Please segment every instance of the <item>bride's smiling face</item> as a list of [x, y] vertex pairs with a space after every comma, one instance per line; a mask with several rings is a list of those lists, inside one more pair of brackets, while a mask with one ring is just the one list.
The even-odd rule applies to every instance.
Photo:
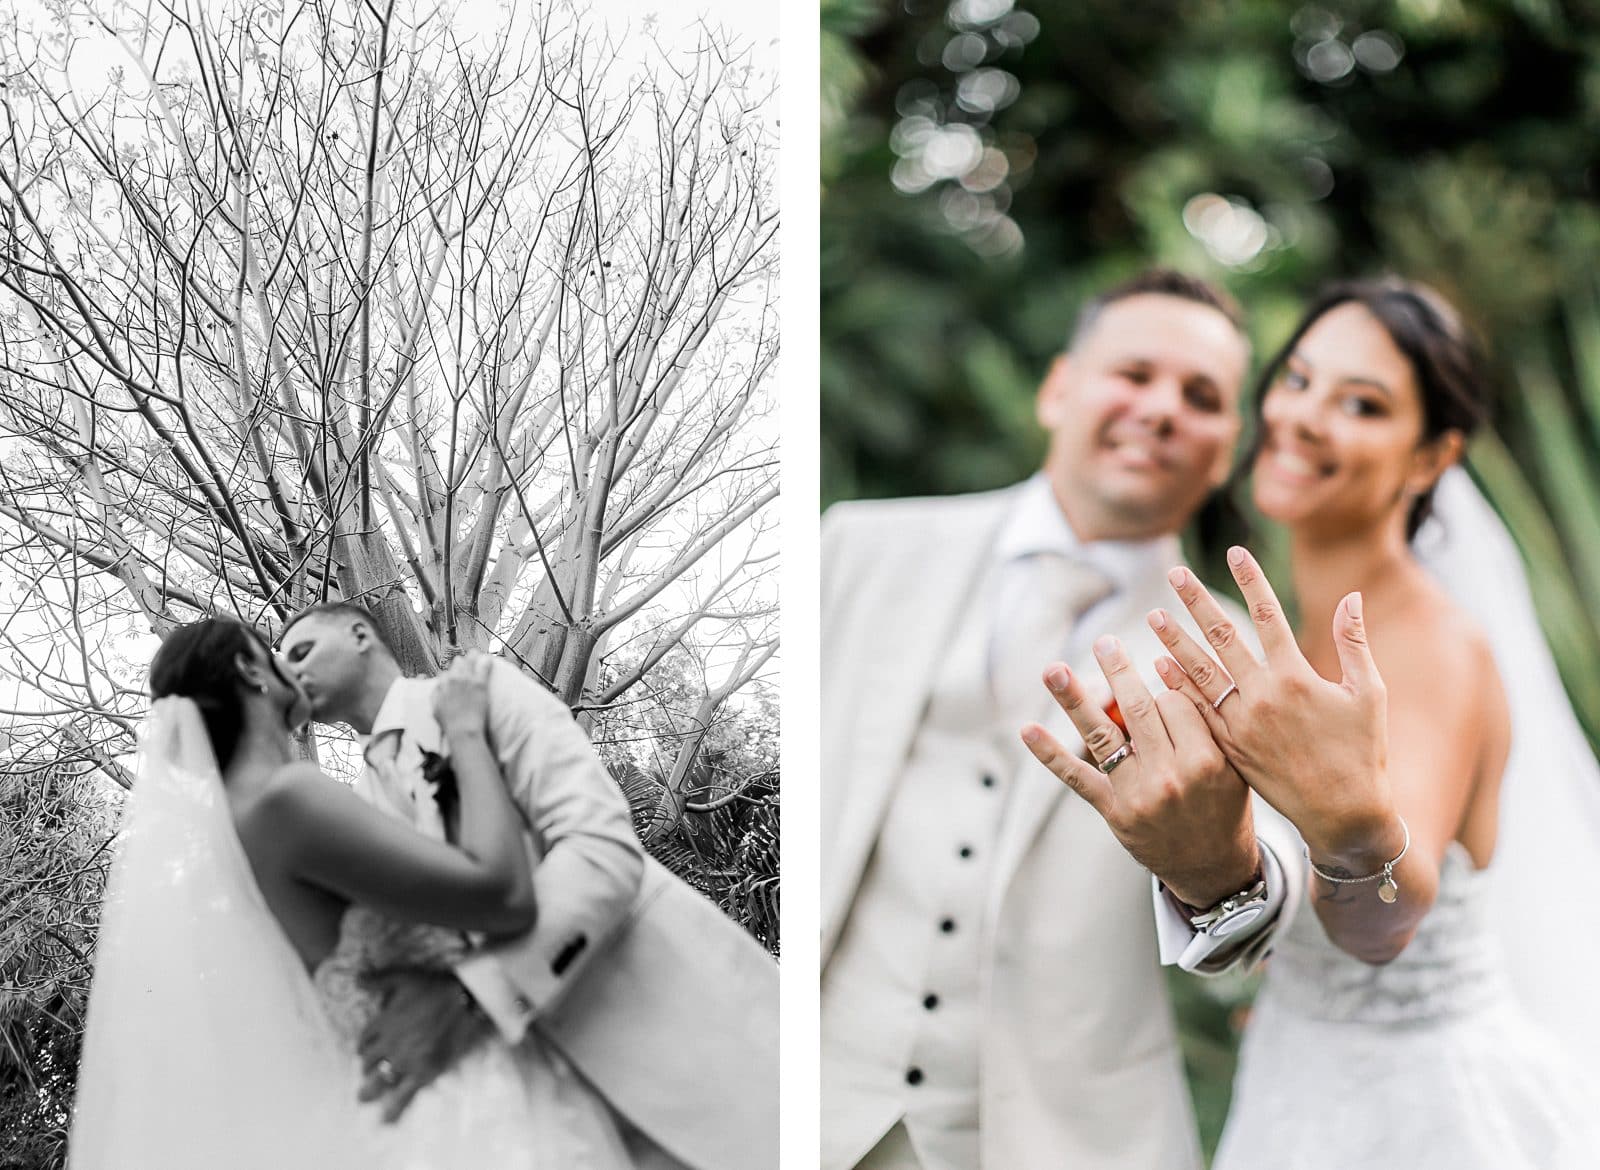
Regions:
[[1323, 314], [1306, 330], [1278, 370], [1262, 402], [1259, 448], [1253, 467], [1253, 500], [1263, 515], [1292, 527], [1303, 524], [1330, 533], [1365, 531], [1404, 514], [1411, 499], [1428, 488], [1455, 456], [1459, 439], [1451, 434], [1426, 442], [1424, 408], [1413, 365], [1378, 319], [1362, 304], [1346, 301]]

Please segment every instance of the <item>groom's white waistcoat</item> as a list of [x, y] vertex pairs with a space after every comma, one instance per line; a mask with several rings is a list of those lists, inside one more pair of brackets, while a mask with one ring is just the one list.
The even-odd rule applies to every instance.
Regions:
[[[529, 831], [539, 915], [533, 932], [474, 954], [456, 970], [511, 1044], [533, 1027], [560, 1049], [615, 1110], [689, 1170], [760, 1170], [777, 1166], [777, 967], [763, 949], [710, 903], [644, 853], [633, 831], [627, 803], [565, 705], [509, 664], [495, 658], [489, 680], [489, 734], [492, 748]], [[416, 793], [422, 752], [449, 753], [430, 711], [432, 680], [397, 681], [374, 722], [372, 743], [397, 732], [401, 739], [393, 761]], [[425, 788], [412, 808], [398, 807], [369, 769], [357, 790], [422, 827], [432, 818]]]
[[[986, 1170], [1189, 1170], [1200, 1165], [1197, 1141], [1158, 956], [1149, 877], [1122, 849], [1096, 813], [1040, 767], [1018, 745], [1008, 760], [1011, 786], [984, 874], [982, 934], [968, 933], [978, 952], [976, 1022], [980, 1166]], [[1021, 493], [1017, 488], [981, 495], [840, 505], [824, 522], [822, 612], [822, 957], [826, 985], [859, 892], [948, 648], [973, 639], [964, 624], [993, 621], [979, 590], [1002, 526]], [[899, 1092], [823, 1093], [823, 1170], [849, 1170], [916, 1098], [916, 1086]], [[1094, 611], [1096, 632], [1116, 632], [1144, 671], [1163, 649], [1143, 621], [1150, 608], [1174, 607], [1163, 574], [1132, 582]], [[870, 1001], [875, 989], [853, 986], [848, 998], [852, 1051], [903, 1044], [904, 1003]], [[895, 923], [879, 913], [872, 928], [900, 936], [873, 941], [880, 951], [922, 955], [931, 922]], [[1100, 678], [1084, 638], [1082, 655], [1070, 664], [1087, 678]], [[824, 1051], [823, 1075], [851, 1069], [850, 1058]], [[1068, 745], [1078, 738], [1060, 713], [1046, 723]], [[843, 1006], [824, 995], [823, 1014]]]

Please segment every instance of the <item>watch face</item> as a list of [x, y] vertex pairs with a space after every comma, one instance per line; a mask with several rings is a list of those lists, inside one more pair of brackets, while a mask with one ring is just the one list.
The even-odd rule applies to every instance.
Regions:
[[1207, 933], [1213, 938], [1220, 939], [1225, 938], [1251, 925], [1267, 910], [1265, 905], [1256, 904], [1240, 908], [1218, 920]]

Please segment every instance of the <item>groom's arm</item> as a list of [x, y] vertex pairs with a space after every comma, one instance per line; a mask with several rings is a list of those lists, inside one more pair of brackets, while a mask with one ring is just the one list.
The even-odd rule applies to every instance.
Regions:
[[529, 934], [478, 951], [456, 966], [456, 974], [508, 1042], [518, 1043], [533, 1020], [550, 1009], [581, 976], [588, 962], [627, 917], [637, 897], [644, 869], [644, 852], [635, 834], [627, 801], [564, 704], [508, 663], [496, 659], [490, 677], [489, 734], [513, 798], [526, 817], [541, 856], [532, 876], [539, 919]]
[[1257, 796], [1252, 803], [1267, 901], [1263, 913], [1245, 928], [1220, 940], [1194, 928], [1189, 911], [1156, 876], [1152, 878], [1160, 962], [1202, 975], [1213, 975], [1241, 967], [1247, 970], [1265, 957], [1277, 936], [1288, 927], [1301, 903], [1306, 878], [1297, 834], [1290, 824]]

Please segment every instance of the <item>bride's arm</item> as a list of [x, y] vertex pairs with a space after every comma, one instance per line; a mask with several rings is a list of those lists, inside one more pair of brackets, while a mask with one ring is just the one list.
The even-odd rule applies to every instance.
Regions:
[[1298, 826], [1317, 869], [1348, 879], [1383, 872], [1384, 864], [1405, 851], [1391, 872], [1399, 893], [1392, 904], [1379, 898], [1379, 881], [1333, 882], [1310, 871], [1312, 904], [1331, 941], [1349, 953], [1372, 964], [1390, 961], [1404, 949], [1436, 898], [1444, 855], [1472, 814], [1498, 798], [1498, 779], [1509, 747], [1509, 715], [1491, 651], [1476, 630], [1449, 619], [1386, 630], [1374, 654], [1388, 686], [1389, 768], [1392, 811], [1382, 811], [1372, 829], [1331, 816], [1324, 823]]
[[[1177, 661], [1162, 667], [1162, 678], [1190, 696], [1228, 759], [1251, 786], [1298, 829], [1313, 861], [1335, 876], [1371, 877], [1399, 856], [1392, 875], [1400, 891], [1392, 904], [1378, 898], [1378, 879], [1347, 885], [1313, 877], [1315, 909], [1338, 945], [1368, 962], [1384, 963], [1401, 952], [1436, 896], [1443, 851], [1460, 830], [1476, 774], [1499, 774], [1481, 764], [1495, 712], [1480, 705], [1494, 666], [1476, 628], [1455, 627], [1442, 634], [1440, 622], [1424, 622], [1386, 650], [1387, 672], [1380, 672], [1369, 646], [1359, 593], [1347, 596], [1335, 610], [1332, 635], [1342, 674], [1336, 682], [1323, 678], [1308, 664], [1260, 567], [1246, 551], [1235, 548], [1229, 559], [1266, 656], [1258, 661], [1224, 612], [1191, 572], [1174, 571], [1173, 584], [1218, 658], [1214, 659], [1159, 610], [1151, 625]], [[1402, 699], [1393, 706], [1386, 681], [1390, 672]]]
[[309, 764], [292, 765], [279, 772], [256, 814], [261, 828], [283, 843], [285, 861], [297, 878], [397, 919], [512, 935], [532, 928], [538, 913], [520, 817], [500, 773], [487, 735], [486, 663], [461, 661], [439, 679], [434, 692], [435, 714], [444, 729], [460, 795], [460, 840], [457, 846], [423, 837], [397, 818], [383, 814]]

